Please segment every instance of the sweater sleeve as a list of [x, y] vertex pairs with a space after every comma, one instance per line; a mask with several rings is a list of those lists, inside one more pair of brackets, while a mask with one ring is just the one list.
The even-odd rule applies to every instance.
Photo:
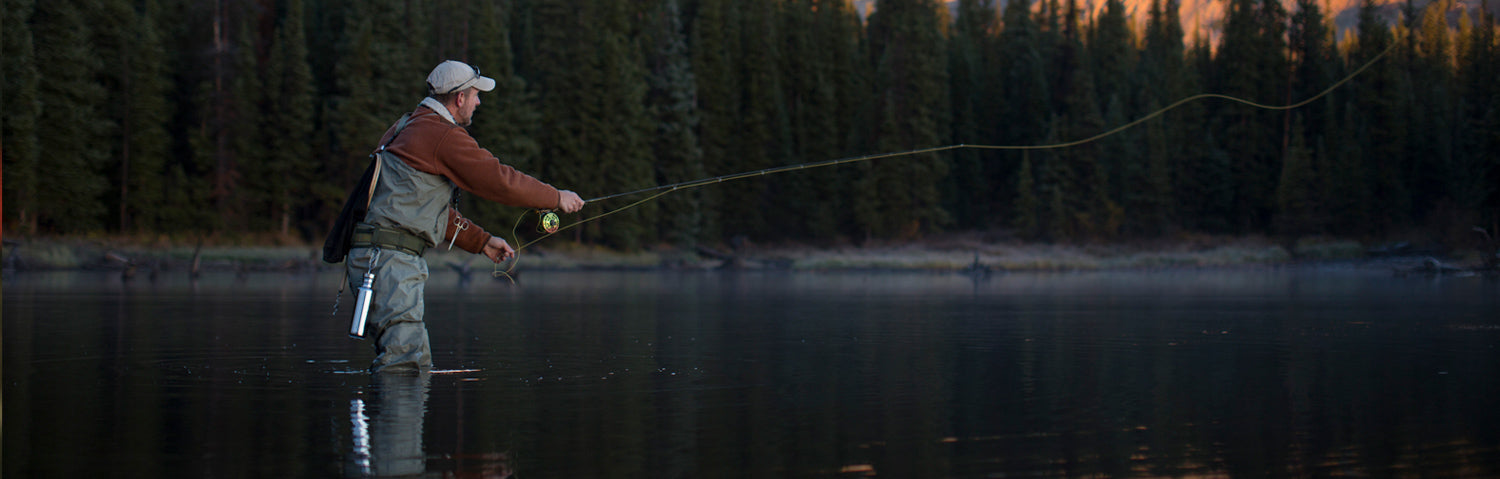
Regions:
[[458, 210], [450, 206], [448, 209], [449, 217], [446, 228], [444, 239], [463, 250], [475, 254], [481, 253], [492, 235], [476, 224], [461, 215]]
[[488, 200], [519, 207], [550, 209], [560, 207], [561, 197], [557, 189], [503, 163], [486, 149], [480, 147], [464, 129], [455, 127], [449, 130], [441, 142], [439, 157], [443, 168], [450, 172], [446, 176], [461, 188]]

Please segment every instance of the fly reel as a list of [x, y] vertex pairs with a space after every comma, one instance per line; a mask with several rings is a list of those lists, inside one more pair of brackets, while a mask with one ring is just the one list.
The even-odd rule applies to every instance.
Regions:
[[557, 232], [560, 228], [560, 218], [554, 211], [545, 211], [540, 212], [539, 229], [544, 232], [549, 234]]

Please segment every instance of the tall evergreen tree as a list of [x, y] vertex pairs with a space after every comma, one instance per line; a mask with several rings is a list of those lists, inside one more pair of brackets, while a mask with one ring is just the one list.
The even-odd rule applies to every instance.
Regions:
[[1148, 101], [1153, 100], [1163, 103], [1173, 102], [1185, 92], [1184, 87], [1186, 68], [1185, 59], [1184, 34], [1177, 11], [1179, 3], [1175, 0], [1153, 0], [1149, 6], [1144, 48], [1141, 57], [1145, 89], [1144, 94]]
[[[216, 185], [220, 215], [228, 221], [227, 227], [235, 231], [267, 231], [272, 221], [275, 198], [270, 197], [273, 183], [278, 180], [264, 170], [273, 163], [269, 146], [270, 130], [264, 126], [268, 99], [267, 87], [259, 53], [260, 45], [255, 33], [258, 15], [247, 13], [233, 15], [237, 40], [231, 54], [232, 70], [227, 79], [230, 96], [228, 101], [225, 133], [229, 147], [225, 161], [221, 163], [223, 181]], [[264, 184], [254, 184], [259, 178]]]
[[[1099, 108], [1104, 114], [1106, 127], [1118, 126], [1137, 116], [1136, 73], [1139, 53], [1135, 46], [1123, 3], [1118, 0], [1107, 0], [1104, 9], [1089, 31], [1087, 51]], [[1129, 222], [1144, 221], [1159, 222], [1160, 212], [1151, 199], [1157, 192], [1146, 186], [1151, 185], [1145, 158], [1139, 145], [1144, 141], [1140, 129], [1129, 129], [1111, 136], [1102, 143], [1104, 150], [1097, 158], [1108, 201], [1127, 207]], [[1133, 224], [1132, 229], [1143, 229]]]
[[[1052, 89], [1044, 53], [1047, 40], [1031, 12], [1032, 1], [1024, 0], [1007, 1], [1002, 16], [1002, 29], [998, 43], [998, 71], [1002, 73], [998, 83], [1003, 89], [996, 95], [1002, 99], [1001, 107], [995, 114], [997, 129], [994, 141], [1001, 145], [1039, 145], [1047, 137], [1053, 113], [1051, 103]], [[987, 162], [986, 176], [990, 185], [1010, 185], [1019, 183], [1014, 176], [1023, 158], [1021, 152], [1006, 152], [1000, 160]], [[1000, 194], [990, 197], [994, 209], [1005, 208], [1015, 199], [1014, 194], [1005, 194], [1001, 189]], [[1040, 159], [1043, 155], [1037, 155], [1030, 159], [1035, 172], [1039, 173], [1045, 161]]]
[[91, 49], [93, 29], [87, 13], [98, 11], [98, 4], [90, 2], [42, 2], [37, 5], [32, 21], [36, 58], [46, 60], [36, 62], [39, 77], [47, 80], [37, 82], [37, 97], [45, 100], [47, 107], [39, 111], [38, 124], [48, 126], [36, 130], [38, 152], [45, 152], [47, 160], [46, 175], [37, 170], [35, 198], [35, 221], [40, 230], [73, 233], [95, 231], [103, 226], [107, 213], [102, 196], [110, 185], [103, 172], [109, 159], [109, 135], [115, 125], [101, 109], [108, 97], [98, 79], [103, 67], [101, 60]]
[[158, 223], [154, 218], [166, 207], [161, 203], [162, 187], [161, 180], [169, 146], [166, 126], [170, 113], [166, 65], [166, 52], [156, 25], [157, 7], [154, 1], [145, 2], [139, 11], [126, 0], [105, 0], [88, 13], [95, 28], [91, 43], [101, 62], [99, 80], [109, 99], [100, 106], [100, 112], [106, 116], [110, 129], [106, 133], [109, 158], [103, 170], [110, 182], [110, 193], [104, 200], [110, 211], [109, 227], [122, 231], [136, 231], [136, 218], [142, 218], [148, 227]]
[[125, 91], [130, 105], [130, 115], [123, 125], [127, 143], [121, 189], [122, 195], [123, 217], [119, 228], [123, 231], [154, 231], [165, 226], [159, 212], [165, 208], [166, 186], [163, 179], [171, 152], [168, 128], [174, 103], [168, 97], [171, 90], [168, 72], [168, 55], [162, 34], [158, 30], [160, 23], [160, 9], [155, 0], [144, 0], [134, 23], [134, 47], [130, 52], [130, 69], [129, 86]]
[[31, 0], [6, 1], [6, 8], [0, 10], [0, 68], [0, 108], [7, 113], [0, 117], [0, 155], [3, 159], [4, 180], [3, 215], [6, 229], [28, 233], [36, 233], [38, 208], [37, 195], [41, 176], [37, 123], [41, 108], [41, 101], [38, 95], [39, 73], [35, 60], [33, 34], [29, 24], [35, 5]]
[[[1407, 149], [1409, 157], [1406, 173], [1411, 189], [1413, 210], [1421, 221], [1440, 207], [1447, 211], [1453, 209], [1450, 187], [1457, 175], [1472, 175], [1472, 171], [1458, 171], [1455, 149], [1457, 125], [1456, 88], [1453, 68], [1455, 53], [1448, 23], [1448, 14], [1452, 0], [1441, 0], [1430, 4], [1415, 13], [1419, 28], [1412, 32], [1418, 50], [1412, 53], [1410, 72], [1413, 87], [1409, 118], [1411, 136]], [[1467, 230], [1470, 224], [1464, 224], [1461, 229]], [[1451, 225], [1432, 225], [1439, 227]]]
[[[817, 2], [810, 0], [790, 0], [777, 5], [776, 20], [778, 34], [779, 70], [788, 124], [788, 156], [779, 162], [787, 164], [834, 158], [839, 153], [837, 132], [837, 91], [833, 83], [832, 66], [819, 46]], [[775, 231], [784, 237], [834, 236], [835, 213], [825, 180], [829, 171], [807, 171], [785, 176], [774, 183], [777, 209], [770, 215], [777, 219]]]
[[1020, 236], [1026, 238], [1036, 238], [1042, 236], [1043, 220], [1043, 207], [1041, 194], [1032, 164], [1030, 152], [1023, 152], [1021, 164], [1016, 174], [1017, 184], [1015, 188], [1016, 194], [1011, 224]]
[[[1159, 207], [1158, 217], [1136, 223], [1136, 232], [1147, 235], [1164, 232], [1181, 219], [1177, 192], [1187, 178], [1195, 157], [1186, 145], [1201, 144], [1189, 130], [1202, 127], [1196, 119], [1202, 112], [1200, 102], [1179, 107], [1146, 125], [1146, 162], [1151, 173], [1152, 194], [1147, 201]], [[1141, 100], [1145, 112], [1152, 112], [1191, 95], [1192, 76], [1187, 64], [1182, 26], [1178, 16], [1178, 2], [1174, 0], [1153, 0], [1149, 7], [1144, 46], [1137, 76], [1142, 83]]]
[[[655, 166], [655, 181], [659, 184], [671, 184], [703, 178], [705, 174], [702, 152], [697, 139], [696, 81], [692, 71], [678, 0], [660, 0], [649, 18], [652, 27], [647, 62], [650, 78], [647, 98], [648, 109], [656, 130], [651, 136], [651, 148]], [[661, 221], [656, 221], [659, 236], [686, 247], [692, 247], [703, 238], [704, 207], [701, 190], [695, 189], [671, 194], [661, 200]]]
[[[211, 199], [216, 177], [217, 142], [219, 127], [216, 99], [226, 95], [215, 93], [214, 87], [221, 70], [222, 35], [214, 35], [215, 14], [221, 2], [188, 2], [175, 0], [161, 3], [158, 18], [168, 46], [167, 69], [173, 73], [173, 87], [167, 95], [173, 100], [173, 112], [167, 126], [173, 143], [160, 178], [162, 201], [152, 212], [159, 232], [174, 234], [204, 234], [216, 230], [222, 219], [216, 212]], [[228, 28], [218, 28], [218, 32], [227, 34]]]
[[[1175, 209], [1173, 205], [1173, 159], [1185, 156], [1176, 139], [1182, 137], [1169, 129], [1169, 119], [1159, 119], [1142, 126], [1143, 133], [1138, 136], [1144, 139], [1142, 143], [1143, 150], [1137, 157], [1142, 159], [1127, 166], [1130, 172], [1121, 203], [1125, 214], [1124, 225], [1126, 232], [1137, 236], [1152, 237], [1161, 235], [1169, 230]], [[1144, 105], [1147, 111], [1156, 111], [1164, 106], [1154, 100]]]
[[[832, 85], [835, 97], [834, 116], [839, 119], [825, 138], [839, 149], [829, 156], [847, 157], [869, 151], [859, 147], [864, 129], [860, 123], [850, 119], [862, 116], [858, 113], [868, 108], [870, 91], [863, 82], [868, 80], [866, 65], [862, 60], [862, 22], [850, 3], [839, 0], [817, 0], [818, 49], [826, 65], [827, 83]], [[824, 225], [808, 228], [812, 236], [823, 238], [837, 235], [847, 237], [853, 230], [853, 220], [849, 205], [851, 180], [857, 172], [849, 168], [837, 168], [813, 173], [810, 177], [818, 182], [816, 206], [807, 207], [812, 211], [810, 221], [831, 216], [835, 219]], [[812, 143], [804, 143], [803, 150], [813, 154], [820, 150], [809, 147]], [[804, 124], [799, 129], [808, 129]]]
[[[1135, 69], [1138, 54], [1126, 14], [1126, 8], [1121, 0], [1106, 0], [1104, 9], [1092, 26], [1087, 39], [1087, 46], [1096, 83], [1096, 97], [1104, 106], [1118, 97], [1123, 105], [1132, 106], [1134, 99], [1129, 96], [1133, 89], [1131, 72]], [[1134, 116], [1132, 111], [1126, 111], [1127, 116]]]
[[[1079, 220], [1082, 215], [1086, 221], [1087, 210], [1072, 197], [1083, 194], [1083, 183], [1074, 167], [1074, 162], [1064, 159], [1065, 151], [1049, 149], [1037, 154], [1039, 166], [1035, 174], [1037, 183], [1035, 197], [1041, 205], [1038, 226], [1041, 237], [1051, 241], [1083, 240], [1083, 233]], [[1056, 115], [1052, 120], [1047, 139], [1048, 145], [1066, 141], [1059, 136], [1066, 127], [1064, 118]]]
[[[792, 0], [779, 4], [775, 21], [777, 36], [778, 76], [785, 120], [786, 157], [771, 161], [772, 166], [829, 160], [854, 154], [849, 145], [851, 132], [859, 126], [853, 120], [853, 73], [858, 56], [858, 18], [847, 3], [831, 0]], [[805, 238], [828, 240], [838, 237], [847, 221], [848, 168], [821, 168], [801, 171], [771, 180], [768, 194], [774, 206], [769, 212], [774, 238]]]
[[[948, 136], [948, 85], [946, 51], [941, 33], [944, 28], [939, 3], [929, 0], [890, 0], [878, 2], [875, 13], [869, 20], [870, 54], [875, 64], [877, 120], [873, 136], [880, 151], [901, 151], [939, 146]], [[865, 237], [912, 237], [924, 231], [934, 231], [951, 220], [941, 208], [937, 186], [948, 172], [948, 164], [935, 154], [903, 157], [900, 161], [860, 163], [864, 175], [856, 185], [854, 209], [856, 222]]]
[[[1300, 143], [1297, 150], [1289, 149], [1283, 166], [1282, 181], [1278, 189], [1278, 230], [1298, 234], [1322, 232], [1326, 227], [1327, 216], [1288, 212], [1287, 188], [1310, 188], [1305, 192], [1293, 192], [1305, 212], [1326, 212], [1329, 191], [1316, 185], [1326, 185], [1332, 161], [1327, 148], [1329, 130], [1339, 128], [1334, 122], [1340, 96], [1330, 95], [1294, 112], [1302, 128], [1291, 133]], [[1313, 97], [1333, 85], [1337, 64], [1330, 21], [1325, 17], [1319, 4], [1313, 0], [1299, 0], [1288, 29], [1289, 58], [1292, 70], [1291, 101], [1300, 101]], [[1289, 213], [1296, 215], [1290, 223], [1286, 217]], [[1301, 171], [1288, 171], [1295, 167]], [[1292, 185], [1287, 180], [1296, 180]]]
[[[1225, 24], [1222, 43], [1215, 61], [1217, 89], [1229, 95], [1269, 104], [1287, 104], [1287, 77], [1290, 71], [1285, 56], [1286, 15], [1278, 0], [1232, 0]], [[1235, 179], [1235, 205], [1232, 222], [1240, 232], [1263, 231], [1269, 221], [1281, 159], [1287, 144], [1285, 115], [1242, 106], [1221, 109], [1224, 121], [1226, 149], [1234, 155]]]
[[1478, 221], [1482, 224], [1500, 223], [1500, 205], [1495, 200], [1495, 195], [1500, 189], [1494, 186], [1500, 178], [1500, 86], [1493, 81], [1500, 73], [1500, 46], [1496, 42], [1495, 16], [1486, 12], [1477, 11], [1465, 17], [1466, 31], [1463, 35], [1459, 54], [1457, 75], [1460, 80], [1459, 128], [1461, 132], [1456, 154], [1456, 163], [1450, 177], [1452, 182], [1449, 189], [1455, 203], [1473, 208], [1479, 215]]
[[1372, 221], [1369, 217], [1372, 192], [1368, 183], [1368, 163], [1361, 137], [1357, 132], [1361, 130], [1359, 112], [1351, 106], [1352, 100], [1342, 100], [1335, 112], [1327, 116], [1323, 130], [1327, 133], [1322, 142], [1315, 144], [1314, 166], [1319, 173], [1320, 188], [1314, 199], [1327, 213], [1319, 217], [1325, 221], [1321, 229], [1331, 234], [1344, 235], [1362, 234], [1370, 231]]
[[[233, 37], [232, 18], [239, 18], [230, 13], [230, 1], [216, 0], [209, 11], [200, 12], [211, 26], [207, 31], [195, 30], [192, 34], [208, 35], [206, 41], [210, 47], [190, 60], [204, 66], [203, 70], [188, 80], [197, 84], [191, 104], [194, 115], [194, 126], [189, 134], [192, 162], [197, 168], [187, 174], [202, 172], [206, 175], [207, 198], [195, 198], [208, 203], [198, 206], [213, 211], [211, 224], [197, 225], [204, 230], [214, 230], [239, 222], [231, 214], [234, 188], [237, 178], [231, 141], [234, 137], [234, 102], [232, 88], [235, 62]], [[190, 41], [203, 42], [203, 38], [191, 37]], [[189, 176], [185, 181], [199, 179]], [[193, 21], [205, 20], [194, 16]], [[253, 130], [245, 135], [254, 135]]]
[[[1106, 146], [1098, 142], [1092, 142], [1057, 151], [1057, 162], [1043, 166], [1042, 170], [1056, 196], [1056, 208], [1050, 216], [1050, 230], [1057, 239], [1107, 238], [1116, 234], [1121, 215], [1116, 204], [1109, 197], [1108, 178], [1100, 160]], [[1084, 36], [1076, 0], [1069, 0], [1063, 27], [1063, 43], [1059, 49], [1058, 68], [1060, 81], [1054, 94], [1059, 100], [1058, 135], [1064, 142], [1092, 137], [1104, 131], [1105, 122], [1098, 98], [1093, 65], [1083, 41]]]
[[[748, 2], [740, 5], [741, 22], [739, 43], [741, 47], [736, 67], [741, 79], [741, 108], [736, 125], [738, 149], [730, 153], [725, 162], [730, 172], [745, 172], [786, 164], [791, 155], [790, 134], [780, 64], [782, 53], [777, 42], [779, 34], [776, 21], [775, 6], [772, 2]], [[785, 188], [774, 188], [786, 178], [766, 178], [746, 181], [722, 191], [720, 218], [725, 235], [763, 238], [777, 231], [774, 227], [776, 214], [789, 211], [778, 195], [785, 193]]]
[[[740, 47], [740, 23], [737, 2], [729, 0], [700, 0], [698, 4], [697, 17], [692, 28], [691, 49], [693, 61], [692, 66], [697, 82], [697, 108], [700, 118], [698, 137], [703, 153], [704, 167], [708, 174], [718, 175], [736, 172], [729, 161], [738, 151], [738, 137], [737, 122], [740, 114], [741, 94], [741, 78], [736, 68]], [[729, 196], [725, 189], [706, 189], [704, 195], [708, 214], [705, 220], [705, 237], [717, 237], [721, 232], [718, 212]]]
[[[595, 186], [601, 193], [630, 191], [655, 185], [655, 177], [651, 164], [651, 150], [647, 137], [651, 129], [644, 99], [648, 88], [640, 43], [632, 33], [630, 5], [610, 0], [597, 0], [602, 37], [593, 52], [600, 76], [589, 80], [599, 88], [591, 93], [591, 100], [602, 104], [601, 116], [591, 119], [596, 122], [594, 130], [601, 134], [593, 148], [594, 163], [603, 167], [601, 182]], [[606, 243], [619, 248], [634, 249], [656, 240], [656, 231], [650, 220], [656, 217], [657, 203], [648, 203], [613, 216], [615, 223], [606, 228], [596, 223], [591, 226], [603, 229], [601, 236]]]
[[[1292, 100], [1299, 101], [1311, 97], [1330, 87], [1335, 80], [1336, 53], [1333, 46], [1333, 33], [1329, 20], [1316, 0], [1297, 0], [1297, 10], [1291, 19], [1288, 31], [1288, 40], [1293, 73]], [[1309, 139], [1315, 140], [1321, 136], [1321, 130], [1335, 103], [1334, 96], [1329, 99], [1311, 104], [1298, 111], [1305, 119]]]
[[[1220, 233], [1231, 231], [1236, 191], [1232, 160], [1223, 140], [1223, 120], [1197, 108], [1195, 104], [1185, 105], [1182, 115], [1185, 135], [1190, 141], [1185, 142], [1183, 160], [1176, 165], [1177, 179], [1173, 187], [1176, 197], [1175, 205], [1182, 225], [1192, 230]], [[1189, 91], [1198, 90], [1194, 86], [1210, 84], [1215, 62], [1207, 38], [1195, 35], [1188, 53], [1189, 79], [1197, 81], [1188, 87]]]
[[109, 182], [108, 194], [100, 198], [108, 206], [109, 218], [108, 225], [123, 230], [127, 217], [124, 204], [128, 195], [128, 183], [124, 176], [129, 174], [130, 156], [128, 134], [131, 114], [129, 93], [131, 70], [131, 59], [137, 32], [131, 30], [138, 23], [134, 9], [128, 2], [120, 0], [101, 0], [87, 13], [89, 24], [94, 27], [89, 41], [92, 51], [99, 53], [100, 65], [97, 82], [104, 88], [107, 101], [101, 102], [99, 113], [109, 120], [109, 129], [103, 132], [108, 157], [101, 165], [101, 172]]
[[[1349, 217], [1367, 219], [1366, 223], [1345, 225], [1340, 231], [1346, 234], [1382, 233], [1407, 222], [1410, 217], [1410, 196], [1402, 166], [1406, 157], [1404, 141], [1408, 132], [1401, 101], [1406, 85], [1402, 82], [1398, 73], [1395, 55], [1388, 54], [1351, 82], [1357, 114], [1350, 113], [1357, 129], [1355, 135], [1364, 154], [1346, 159], [1353, 164], [1337, 173], [1354, 177], [1342, 181], [1363, 191], [1351, 191], [1349, 197], [1369, 200], [1349, 207], [1359, 210], [1348, 213]], [[1395, 41], [1390, 30], [1378, 15], [1378, 6], [1371, 0], [1365, 0], [1360, 8], [1357, 46], [1350, 56], [1351, 65], [1362, 65], [1373, 60], [1393, 47]]]
[[[314, 0], [304, 5], [307, 15], [308, 30], [306, 34], [309, 47], [309, 62], [312, 66], [314, 77], [320, 80], [316, 86], [318, 96], [331, 96], [338, 91], [336, 68], [342, 55], [347, 30], [356, 26], [347, 16], [348, 4], [360, 0]], [[342, 194], [337, 200], [341, 202], [345, 199]], [[318, 108], [326, 108], [321, 103]]]
[[[992, 0], [961, 0], [948, 43], [950, 109], [952, 113], [951, 144], [992, 144], [993, 126], [998, 120], [993, 114], [998, 107], [991, 99], [996, 98], [1001, 90], [994, 86], [1001, 78], [995, 69], [993, 53], [998, 19]], [[964, 149], [951, 152], [952, 170], [945, 187], [944, 207], [954, 215], [957, 225], [965, 228], [988, 227], [995, 218], [989, 198], [996, 190], [1008, 190], [1007, 185], [992, 185], [987, 182], [985, 163], [998, 160], [998, 156], [982, 150]]]
[[321, 230], [315, 221], [305, 224], [299, 224], [316, 205], [305, 193], [315, 181], [316, 170], [310, 167], [314, 157], [312, 146], [315, 131], [313, 127], [314, 82], [305, 31], [305, 9], [302, 0], [283, 0], [283, 10], [276, 28], [265, 76], [267, 111], [263, 124], [270, 153], [265, 157], [265, 167], [260, 170], [269, 174], [265, 191], [273, 226], [282, 237], [291, 237], [294, 226], [311, 232]]
[[1292, 141], [1281, 170], [1276, 197], [1276, 205], [1277, 209], [1274, 228], [1275, 232], [1293, 238], [1302, 235], [1320, 233], [1323, 220], [1320, 216], [1322, 210], [1317, 193], [1319, 173], [1316, 169], [1313, 151], [1307, 146], [1299, 115], [1293, 133]]

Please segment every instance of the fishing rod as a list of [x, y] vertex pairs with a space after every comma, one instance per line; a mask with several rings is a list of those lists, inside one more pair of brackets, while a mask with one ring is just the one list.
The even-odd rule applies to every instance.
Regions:
[[746, 178], [821, 167], [893, 157], [916, 155], [939, 152], [970, 147], [970, 145], [958, 144], [899, 152], [884, 153], [782, 166], [753, 171], [725, 175], [651, 187], [589, 199], [584, 202], [588, 203], [656, 191], [665, 190], [687, 189]]
[[[932, 153], [969, 147], [969, 145], [958, 144], [924, 149], [852, 157], [782, 166], [746, 172], [730, 174], [644, 188], [583, 200], [588, 203], [652, 192], [662, 192], [652, 198], [681, 189], [689, 189], [728, 181], [792, 171], [809, 169], [884, 158]], [[561, 218], [552, 210], [539, 210], [539, 230], [548, 235], [558, 232], [561, 228]], [[603, 216], [634, 206], [634, 204], [605, 214], [583, 220], [573, 225], [595, 220]], [[536, 240], [521, 246], [528, 246]]]
[[515, 249], [517, 255], [506, 271], [500, 271], [498, 262], [493, 276], [511, 278], [510, 273], [519, 261], [520, 251], [563, 230], [591, 222], [638, 206], [672, 192], [732, 181], [781, 173], [889, 158], [919, 155], [963, 149], [1000, 150], [1039, 150], [1068, 148], [1096, 141], [1119, 133], [1162, 115], [1190, 102], [1213, 98], [1226, 100], [1265, 110], [1290, 110], [1305, 106], [1329, 94], [1363, 73], [1394, 50], [1399, 42], [1392, 42], [1386, 49], [1375, 55], [1362, 66], [1318, 93], [1301, 101], [1285, 105], [1268, 105], [1224, 94], [1208, 93], [1189, 96], [1116, 128], [1080, 140], [1040, 145], [1000, 145], [958, 144], [804, 163], [724, 175], [644, 188], [587, 199], [584, 203], [589, 203], [654, 192], [655, 194], [619, 208], [563, 226], [560, 218], [553, 210], [535, 210], [539, 217], [539, 231], [543, 235], [521, 245], [517, 232], [527, 213], [520, 215], [511, 235], [518, 245]]

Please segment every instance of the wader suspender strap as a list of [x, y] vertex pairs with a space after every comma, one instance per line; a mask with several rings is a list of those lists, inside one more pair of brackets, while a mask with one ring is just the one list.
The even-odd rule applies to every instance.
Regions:
[[375, 163], [375, 168], [374, 172], [368, 193], [367, 208], [373, 200], [373, 193], [378, 183], [382, 167], [382, 160], [380, 155], [399, 135], [410, 122], [412, 116], [411, 112], [403, 115], [396, 125], [391, 137], [386, 143], [382, 145], [371, 155], [374, 159]]
[[[398, 121], [390, 139], [380, 146], [371, 156], [374, 158], [375, 166], [367, 197], [367, 210], [373, 199], [373, 194], [379, 179], [382, 167], [381, 153], [396, 139], [404, 128], [409, 125], [412, 115], [411, 113], [406, 113]], [[342, 294], [348, 283], [348, 269], [346, 265], [344, 276], [340, 283], [340, 288], [336, 296], [335, 304], [333, 310], [332, 315], [337, 315]], [[372, 264], [369, 264], [367, 269], [375, 267], [372, 260]]]

